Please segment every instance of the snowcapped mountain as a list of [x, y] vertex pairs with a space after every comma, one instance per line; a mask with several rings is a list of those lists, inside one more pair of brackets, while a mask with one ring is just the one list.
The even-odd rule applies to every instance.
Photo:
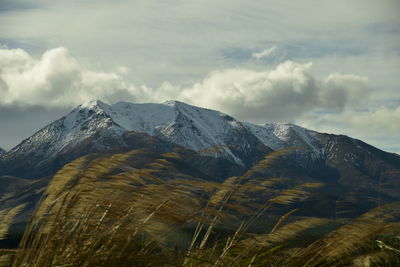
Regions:
[[[117, 153], [145, 147], [155, 154], [165, 153], [175, 147], [189, 148], [192, 154], [182, 168], [192, 168], [193, 175], [204, 175], [218, 179], [241, 174], [268, 153], [274, 150], [290, 147], [298, 148], [284, 157], [277, 165], [265, 171], [265, 177], [288, 177], [291, 184], [295, 184], [301, 181], [318, 181], [328, 185], [317, 193], [311, 208], [316, 203], [324, 203], [329, 206], [338, 203], [346, 203], [346, 209], [350, 206], [355, 208], [349, 214], [357, 214], [375, 205], [377, 195], [381, 201], [400, 200], [400, 156], [382, 151], [361, 141], [342, 135], [319, 133], [293, 124], [277, 123], [268, 123], [260, 125], [239, 121], [221, 112], [202, 108], [175, 101], [169, 101], [159, 104], [138, 104], [122, 102], [111, 105], [98, 101], [91, 101], [77, 107], [68, 114], [48, 125], [9, 151], [0, 155], [0, 177], [6, 184], [11, 178], [23, 187], [33, 179], [37, 187], [24, 190], [26, 200], [39, 199], [41, 190], [54, 173], [73, 160], [84, 155], [96, 153]], [[4, 204], [21, 203], [18, 197]], [[327, 212], [336, 208], [328, 208]], [[333, 216], [327, 213], [323, 216]], [[318, 211], [323, 213], [325, 209]]]
[[[66, 116], [52, 123], [40, 130], [4, 155], [2, 159], [5, 164], [12, 166], [10, 174], [15, 174], [14, 170], [23, 175], [27, 166], [35, 167], [45, 174], [50, 162], [66, 163], [63, 159], [70, 158], [71, 151], [81, 150], [77, 156], [93, 152], [106, 151], [123, 148], [129, 148], [126, 138], [126, 133], [135, 132], [158, 137], [162, 140], [195, 151], [200, 151], [215, 146], [223, 146], [227, 145], [232, 147], [220, 147], [212, 156], [220, 156], [243, 166], [249, 166], [253, 163], [262, 155], [271, 150], [264, 145], [245, 125], [231, 117], [220, 112], [188, 105], [182, 102], [170, 101], [160, 104], [137, 104], [125, 102], [120, 102], [110, 106], [100, 101], [92, 101], [79, 106]], [[22, 167], [21, 162], [25, 162]]]
[[[400, 188], [400, 180], [390, 173], [400, 169], [400, 156], [384, 152], [358, 140], [346, 136], [320, 133], [291, 124], [277, 123], [270, 123], [259, 125], [239, 121], [221, 112], [193, 106], [177, 101], [169, 101], [159, 104], [138, 104], [122, 102], [111, 105], [98, 101], [91, 101], [77, 107], [67, 115], [43, 128], [14, 148], [0, 156], [0, 175], [10, 175], [28, 178], [38, 178], [53, 174], [65, 164], [78, 157], [91, 153], [124, 151], [136, 148], [152, 146], [160, 151], [179, 146], [195, 151], [203, 155], [222, 158], [245, 168], [249, 168], [267, 153], [281, 148], [294, 147], [299, 149], [287, 156], [289, 164], [285, 166], [284, 172], [273, 169], [270, 175], [292, 175], [299, 174], [330, 182], [335, 181], [347, 186], [356, 186], [362, 188], [382, 188], [382, 179]], [[400, 197], [399, 191], [387, 189], [388, 194]], [[217, 147], [210, 153], [209, 147]]]
[[4, 154], [6, 151], [0, 147], [0, 155]]
[[125, 102], [120, 102], [110, 106], [100, 101], [92, 101], [79, 106], [66, 116], [54, 122], [42, 129], [13, 149], [4, 158], [5, 160], [33, 153], [35, 159], [47, 160], [65, 152], [77, 146], [86, 140], [91, 139], [93, 149], [100, 151], [110, 149], [119, 146], [124, 147], [128, 146], [123, 139], [123, 135], [128, 132], [144, 133], [153, 136], [157, 136], [164, 140], [195, 151], [200, 151], [215, 146], [234, 146], [220, 148], [218, 155], [244, 166], [246, 160], [238, 156], [233, 150], [246, 150], [252, 145], [261, 143], [274, 150], [289, 147], [295, 147], [322, 154], [322, 144], [316, 140], [320, 134], [295, 125], [274, 123], [262, 125], [240, 122], [229, 116], [220, 112], [188, 105], [182, 102], [170, 101], [160, 104], [137, 104]]

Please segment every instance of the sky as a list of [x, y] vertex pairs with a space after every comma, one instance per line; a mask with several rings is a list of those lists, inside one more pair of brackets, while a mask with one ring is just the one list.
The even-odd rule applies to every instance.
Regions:
[[318, 0], [291, 1], [259, 0], [201, 0], [119, 0], [113, 1], [95, 0], [0, 0], [0, 148], [10, 149], [42, 127], [66, 114], [81, 103], [95, 99], [111, 103], [122, 101], [157, 103], [172, 99], [228, 113], [238, 119], [255, 123], [278, 122], [291, 122], [317, 131], [348, 135], [362, 140], [386, 151], [400, 153], [400, 18], [400, 0], [338, 0], [334, 1]]

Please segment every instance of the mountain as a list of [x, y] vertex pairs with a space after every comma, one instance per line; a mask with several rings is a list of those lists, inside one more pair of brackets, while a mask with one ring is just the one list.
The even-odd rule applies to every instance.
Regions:
[[394, 197], [400, 197], [400, 191], [392, 190], [395, 188], [400, 188], [399, 169], [400, 171], [400, 156], [393, 153], [387, 153], [359, 140], [351, 138], [347, 136], [321, 133], [303, 128], [292, 124], [279, 124], [273, 123], [262, 125], [257, 125], [246, 123], [245, 124], [251, 131], [255, 135], [266, 145], [275, 150], [290, 147], [296, 147], [298, 150], [290, 156], [290, 159], [312, 172], [328, 181], [337, 181], [345, 186], [357, 188], [357, 190], [373, 190], [377, 191], [382, 190]]
[[137, 104], [122, 102], [112, 105], [108, 105], [100, 101], [92, 101], [76, 108], [69, 114], [45, 127], [2, 156], [3, 167], [0, 172], [4, 174], [30, 178], [51, 175], [66, 163], [80, 156], [95, 152], [113, 151], [124, 150], [131, 148], [126, 133], [134, 132], [158, 137], [162, 140], [191, 150], [198, 151], [214, 146], [229, 145], [235, 148], [224, 147], [219, 149], [219, 156], [243, 166], [250, 166], [266, 153], [273, 150], [269, 149], [240, 122], [225, 114], [215, 111], [196, 107], [175, 101], [169, 101], [162, 104]]
[[[400, 199], [400, 155], [384, 152], [359, 140], [342, 135], [320, 133], [293, 124], [277, 123], [268, 123], [261, 125], [238, 121], [230, 116], [220, 112], [193, 106], [177, 101], [170, 101], [160, 104], [138, 104], [122, 102], [111, 105], [98, 101], [91, 101], [77, 107], [68, 114], [43, 128], [14, 148], [0, 156], [0, 176], [20, 178], [25, 189], [26, 180], [44, 178], [39, 181], [49, 181], [52, 176], [66, 164], [82, 156], [91, 154], [95, 157], [106, 154], [123, 153], [135, 149], [145, 148], [156, 154], [162, 154], [177, 147], [188, 149], [192, 153], [180, 167], [190, 172], [193, 177], [206, 174], [207, 179], [224, 179], [233, 175], [240, 175], [269, 153], [276, 150], [288, 148], [296, 148], [265, 171], [263, 180], [273, 177], [287, 177], [285, 187], [307, 181], [321, 182], [327, 185], [311, 197], [307, 209], [311, 213], [326, 216], [334, 216], [332, 212], [340, 210], [350, 216], [360, 213], [382, 203]], [[37, 199], [26, 190], [26, 198]], [[19, 202], [12, 198], [8, 198], [9, 203]], [[38, 192], [37, 188], [31, 192]]]
[[4, 154], [6, 151], [0, 147], [0, 155]]

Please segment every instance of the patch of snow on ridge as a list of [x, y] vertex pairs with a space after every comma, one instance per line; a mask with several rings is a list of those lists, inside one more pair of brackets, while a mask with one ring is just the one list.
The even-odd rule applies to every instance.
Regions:
[[249, 130], [267, 146], [268, 146], [275, 150], [290, 147], [295, 147], [300, 149], [314, 152], [315, 154], [319, 154], [323, 153], [322, 148], [320, 144], [312, 135], [313, 131], [304, 128], [293, 124], [287, 123], [267, 123], [263, 125], [257, 125], [249, 123], [244, 123]]
[[[122, 137], [125, 132], [132, 131], [148, 134], [154, 136], [158, 136], [178, 145], [197, 151], [214, 146], [225, 145], [228, 136], [237, 129], [244, 128], [242, 124], [231, 117], [218, 111], [200, 108], [176, 101], [169, 101], [159, 104], [148, 103], [140, 104], [125, 102], [121, 102], [111, 105], [106, 104], [97, 100], [85, 103], [79, 106], [75, 109], [63, 119], [63, 127], [61, 135], [57, 143], [58, 151], [66, 147], [72, 146], [92, 136], [100, 130], [107, 130], [110, 135]], [[235, 156], [230, 149], [227, 148], [221, 153], [228, 157], [241, 164], [243, 162]], [[103, 147], [101, 143], [97, 146]]]
[[272, 124], [258, 125], [246, 122], [242, 122], [259, 140], [267, 146], [273, 149], [274, 150], [278, 150], [287, 147], [287, 144], [282, 139], [277, 136], [275, 132], [275, 128], [274, 124]]
[[[200, 108], [176, 101], [169, 101], [163, 104], [173, 105], [177, 111], [177, 116], [174, 122], [158, 128], [161, 134], [173, 142], [197, 151], [214, 146], [226, 145], [228, 136], [232, 134], [238, 134], [238, 129], [244, 129], [243, 125], [229, 116], [220, 112], [212, 110]], [[227, 157], [232, 159], [239, 164], [243, 164], [243, 162], [233, 154], [231, 150], [227, 148], [223, 148], [223, 154]]]
[[115, 104], [110, 106], [106, 109], [104, 109], [105, 113], [112, 119], [115, 124], [128, 131], [133, 131], [146, 133], [150, 135], [155, 135], [155, 129], [168, 123], [175, 120], [176, 114], [174, 107], [166, 105], [158, 104], [137, 104], [126, 102], [119, 102]]

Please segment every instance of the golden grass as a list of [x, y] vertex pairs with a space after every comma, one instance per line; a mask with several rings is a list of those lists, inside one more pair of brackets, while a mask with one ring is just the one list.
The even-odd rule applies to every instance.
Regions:
[[[382, 206], [362, 216], [355, 221], [343, 226], [320, 239], [305, 246], [295, 241], [301, 239], [310, 230], [329, 224], [331, 220], [316, 218], [301, 218], [288, 223], [288, 217], [296, 215], [297, 208], [280, 217], [274, 227], [265, 229], [264, 233], [253, 234], [248, 230], [269, 208], [289, 205], [306, 200], [313, 190], [324, 185], [320, 183], [302, 183], [291, 188], [285, 187], [288, 178], [264, 178], [261, 174], [288, 151], [280, 151], [269, 154], [242, 176], [231, 177], [221, 182], [210, 182], [182, 173], [176, 163], [184, 158], [185, 149], [175, 149], [158, 157], [148, 157], [147, 152], [142, 150], [94, 158], [87, 156], [68, 164], [54, 176], [24, 235], [13, 262], [13, 267], [28, 266], [231, 266], [331, 266], [370, 264], [377, 262], [394, 262], [395, 252], [379, 248], [374, 238], [379, 238], [386, 246], [397, 249], [387, 237], [398, 234], [399, 225], [396, 221], [400, 214], [398, 204]], [[177, 237], [190, 235], [189, 239], [179, 244], [172, 243]], [[229, 225], [237, 225], [234, 229], [230, 228], [224, 236], [220, 230]], [[261, 203], [257, 195], [265, 197]]]
[[[398, 222], [400, 217], [400, 203], [397, 202], [374, 209], [360, 217], [356, 221], [343, 226], [337, 230], [332, 232], [324, 238], [313, 243], [308, 247], [297, 254], [288, 262], [288, 266], [342, 266], [348, 261], [359, 253], [364, 253], [370, 251], [372, 254], [375, 241], [379, 236], [394, 236], [400, 234], [400, 223]], [[372, 260], [372, 255], [368, 255], [369, 259]]]
[[4, 239], [7, 237], [10, 226], [16, 216], [23, 210], [26, 205], [27, 204], [22, 204], [13, 208], [5, 209], [0, 211], [0, 240]]

